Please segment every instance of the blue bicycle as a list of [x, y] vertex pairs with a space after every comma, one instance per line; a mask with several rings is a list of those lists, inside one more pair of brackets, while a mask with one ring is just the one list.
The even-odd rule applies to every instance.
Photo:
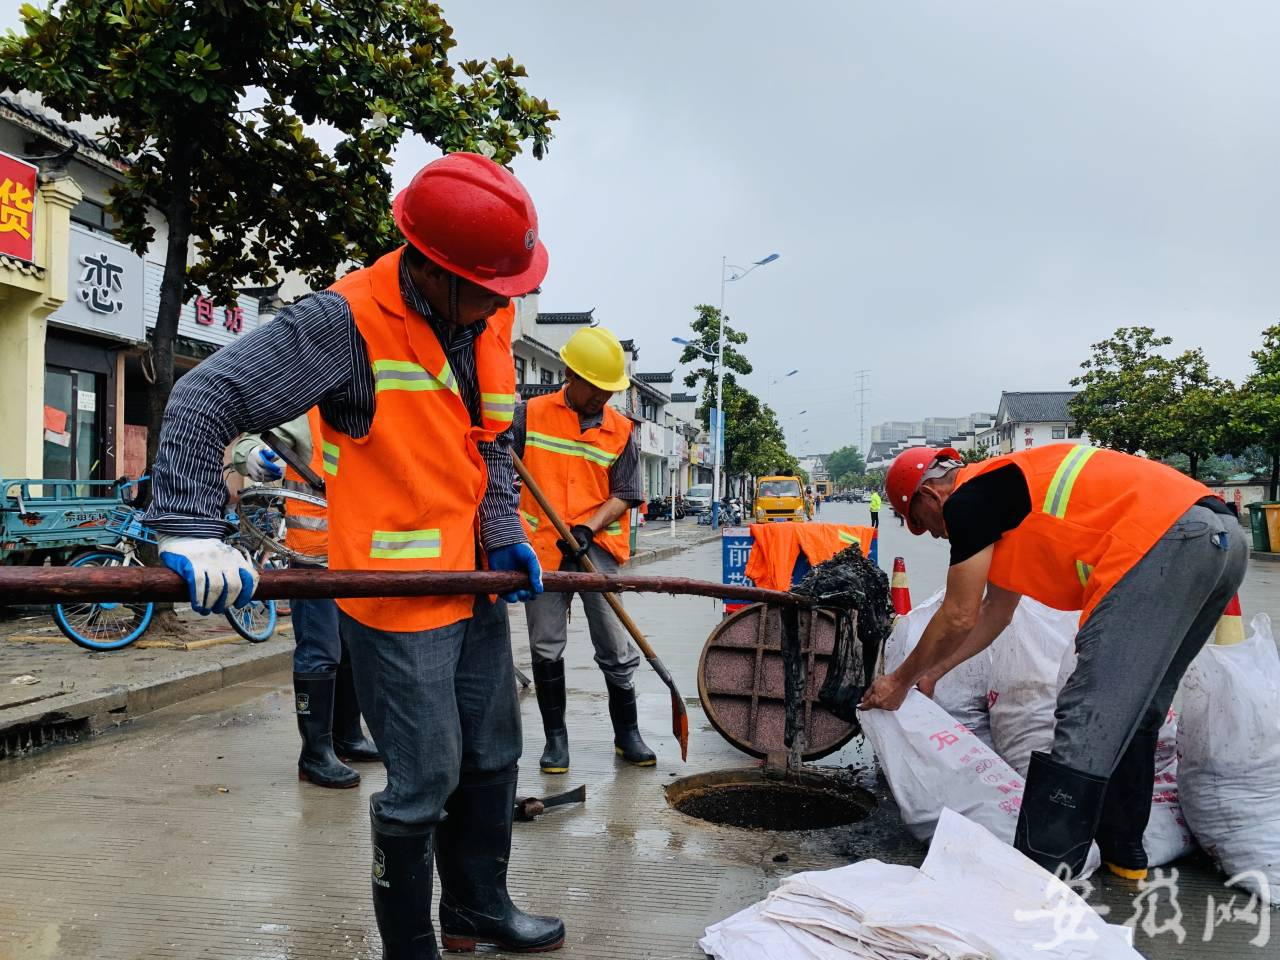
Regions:
[[[76, 603], [53, 605], [53, 618], [60, 631], [77, 645], [93, 651], [111, 651], [127, 647], [143, 636], [151, 623], [154, 611], [153, 603]], [[106, 527], [119, 535], [119, 541], [112, 547], [96, 549], [78, 556], [69, 565], [77, 567], [123, 567], [143, 565], [136, 546], [140, 543], [156, 543], [156, 533], [142, 523], [143, 510], [122, 507], [112, 511]], [[278, 618], [275, 601], [253, 600], [244, 607], [227, 611], [225, 617], [237, 634], [252, 642], [264, 642], [274, 633]], [[258, 567], [273, 567], [279, 565], [275, 557], [256, 551], [250, 557]]]

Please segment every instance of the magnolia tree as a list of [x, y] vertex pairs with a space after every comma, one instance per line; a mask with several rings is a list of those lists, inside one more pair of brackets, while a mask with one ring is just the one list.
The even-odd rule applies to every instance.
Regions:
[[270, 286], [285, 272], [296, 270], [316, 286], [328, 285], [343, 262], [367, 263], [399, 242], [389, 214], [391, 153], [406, 134], [446, 151], [473, 150], [506, 165], [526, 145], [543, 157], [557, 113], [522, 87], [525, 70], [510, 58], [449, 62], [454, 35], [436, 3], [419, 0], [276, 0], [62, 0], [45, 9], [23, 5], [21, 30], [0, 39], [0, 85], [35, 92], [66, 119], [101, 118], [103, 148], [128, 164], [122, 181], [113, 188], [110, 208], [118, 237], [142, 254], [155, 240], [147, 210], [159, 210], [167, 224], [165, 267], [151, 349], [155, 379], [151, 392], [148, 461], [154, 458], [163, 411], [173, 384], [174, 342], [182, 304], [202, 286], [229, 304], [238, 285]]

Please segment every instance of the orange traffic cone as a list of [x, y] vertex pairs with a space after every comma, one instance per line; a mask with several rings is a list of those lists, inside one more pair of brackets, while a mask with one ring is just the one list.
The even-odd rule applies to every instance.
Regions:
[[891, 582], [891, 600], [897, 615], [904, 615], [910, 612], [912, 608], [904, 557], [895, 557]]
[[1231, 599], [1226, 607], [1215, 629], [1214, 643], [1218, 645], [1233, 645], [1241, 643], [1245, 638], [1243, 627], [1241, 606], [1238, 594]]

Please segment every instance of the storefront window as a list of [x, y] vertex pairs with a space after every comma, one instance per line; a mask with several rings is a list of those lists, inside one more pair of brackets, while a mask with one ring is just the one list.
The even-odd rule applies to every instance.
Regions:
[[43, 473], [46, 478], [78, 480], [101, 479], [103, 470], [102, 458], [103, 448], [101, 422], [101, 391], [104, 378], [96, 373], [51, 366], [45, 370]]

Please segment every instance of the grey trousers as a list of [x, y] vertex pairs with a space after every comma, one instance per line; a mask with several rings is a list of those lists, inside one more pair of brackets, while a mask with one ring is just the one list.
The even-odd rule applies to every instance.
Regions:
[[1058, 697], [1052, 758], [1073, 769], [1110, 778], [1136, 731], [1155, 732], [1162, 724], [1184, 673], [1211, 635], [1226, 605], [1237, 591], [1245, 575], [1248, 558], [1247, 534], [1231, 516], [1218, 514], [1202, 506], [1192, 506], [1153, 547], [1100, 601], [1077, 634], [1078, 665]]
[[[641, 654], [602, 594], [586, 593], [581, 595], [597, 664], [610, 682], [619, 687], [631, 688], [633, 675], [641, 660]], [[530, 641], [531, 654], [534, 660], [561, 660], [567, 643], [569, 612], [572, 594], [542, 593], [525, 605]], [[612, 555], [594, 544], [587, 555], [600, 573], [615, 574], [619, 568]], [[577, 570], [576, 564], [566, 561], [561, 564], [560, 570]]]
[[386, 787], [371, 796], [371, 810], [385, 832], [414, 835], [443, 819], [445, 804], [462, 777], [474, 779], [515, 769], [523, 745], [506, 605], [479, 597], [470, 618], [445, 627], [417, 632], [387, 632], [368, 627], [340, 612], [339, 629], [349, 647], [359, 703], [387, 767]]

